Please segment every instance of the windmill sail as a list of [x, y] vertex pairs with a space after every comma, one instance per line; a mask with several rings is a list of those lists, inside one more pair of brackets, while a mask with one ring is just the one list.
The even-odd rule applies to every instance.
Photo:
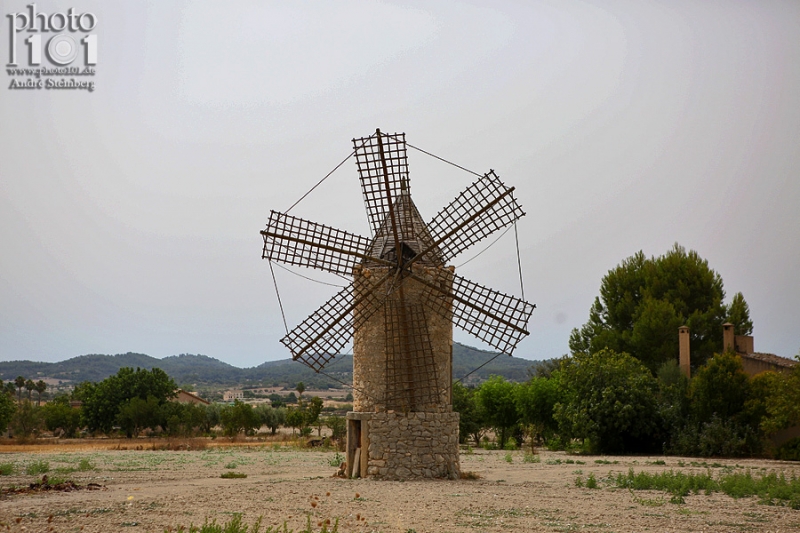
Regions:
[[436, 215], [427, 226], [439, 248], [443, 261], [449, 261], [476, 243], [502, 228], [514, 222], [525, 214], [512, 195], [514, 189], [504, 185], [495, 172], [491, 171], [468, 187], [447, 206]]
[[[496, 291], [480, 285], [460, 276], [453, 274], [447, 269], [439, 269], [437, 283], [430, 283], [416, 276], [411, 276], [426, 285], [430, 289], [425, 302], [434, 313], [450, 317], [455, 325], [505, 354], [511, 355], [519, 342], [530, 333], [525, 328], [535, 306], [519, 298]], [[452, 287], [449, 291], [444, 288], [448, 283], [446, 278], [452, 276]]]
[[371, 243], [370, 239], [327, 226], [275, 211], [271, 211], [266, 230], [260, 231], [264, 241], [263, 258], [287, 264], [313, 268], [339, 274], [351, 275], [354, 266], [367, 257]]
[[[353, 337], [354, 331], [379, 315], [385, 334], [385, 403], [390, 409], [411, 410], [438, 402], [437, 384], [442, 377], [437, 375], [428, 323], [433, 314], [447, 319], [448, 331], [453, 324], [509, 356], [528, 332], [525, 328], [535, 306], [521, 299], [495, 291], [454, 274], [444, 264], [476, 243], [525, 215], [513, 195], [514, 189], [504, 185], [492, 170], [468, 187], [426, 225], [411, 198], [405, 134], [385, 134], [377, 130], [374, 135], [353, 140], [358, 171], [368, 218], [373, 235], [371, 239], [275, 211], [271, 212], [267, 228], [261, 232], [264, 242], [262, 257], [287, 264], [313, 268], [344, 275], [360, 272], [362, 276], [334, 296], [281, 339], [294, 358], [318, 372], [341, 352]], [[371, 278], [372, 270], [380, 276]]]
[[378, 130], [371, 136], [353, 140], [356, 160], [364, 200], [368, 218], [373, 234], [377, 235], [381, 227], [387, 220], [391, 221], [390, 210], [402, 192], [410, 194], [406, 141], [405, 134], [385, 135]]

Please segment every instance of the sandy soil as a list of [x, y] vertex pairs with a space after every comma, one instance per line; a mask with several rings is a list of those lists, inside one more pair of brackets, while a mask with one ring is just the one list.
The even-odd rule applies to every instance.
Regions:
[[[669, 495], [658, 492], [633, 492], [610, 488], [602, 481], [611, 472], [680, 470], [717, 472], [723, 469], [787, 472], [800, 475], [800, 464], [759, 460], [704, 460], [672, 457], [576, 457], [557, 452], [540, 452], [541, 463], [525, 463], [522, 452], [512, 452], [512, 463], [506, 462], [506, 452], [478, 450], [462, 454], [462, 470], [478, 473], [479, 480], [393, 482], [334, 478], [335, 451], [307, 451], [283, 446], [263, 445], [240, 447], [214, 447], [199, 451], [157, 451], [37, 448], [35, 452], [0, 449], [0, 464], [14, 462], [16, 473], [0, 477], [0, 486], [27, 485], [42, 476], [24, 475], [27, 466], [36, 461], [49, 462], [49, 478], [71, 479], [82, 486], [91, 482], [103, 484], [107, 490], [10, 496], [0, 501], [0, 530], [79, 532], [139, 531], [160, 532], [172, 527], [202, 524], [206, 519], [224, 523], [235, 513], [242, 513], [247, 524], [263, 515], [265, 525], [288, 523], [289, 529], [301, 530], [310, 514], [314, 531], [319, 531], [318, 522], [339, 519], [339, 532], [410, 532], [578, 531], [616, 532], [660, 531], [724, 532], [733, 531], [800, 531], [800, 510], [758, 504], [757, 498], [734, 499], [722, 494], [689, 495], [684, 505], [669, 504]], [[599, 489], [576, 488], [575, 479], [592, 473], [601, 481]], [[247, 473], [245, 479], [220, 479], [223, 472]], [[94, 469], [79, 471], [80, 460], [86, 459]]]

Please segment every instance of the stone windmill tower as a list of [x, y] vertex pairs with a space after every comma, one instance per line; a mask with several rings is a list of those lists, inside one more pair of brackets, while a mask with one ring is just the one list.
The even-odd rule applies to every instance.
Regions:
[[527, 332], [525, 328], [534, 306], [520, 299], [486, 288], [455, 274], [447, 262], [481, 240], [525, 215], [512, 195], [514, 189], [505, 186], [492, 170], [478, 179], [426, 224], [411, 199], [405, 134], [376, 133], [353, 141], [362, 191], [373, 237], [366, 238], [272, 210], [264, 236], [263, 259], [314, 268], [350, 277], [354, 280], [282, 339], [294, 357], [319, 373], [353, 339], [353, 412], [348, 413], [347, 476], [371, 476], [392, 479], [414, 477], [457, 477], [459, 473], [458, 446], [458, 415], [451, 410], [452, 356], [452, 328], [454, 324], [509, 356]]

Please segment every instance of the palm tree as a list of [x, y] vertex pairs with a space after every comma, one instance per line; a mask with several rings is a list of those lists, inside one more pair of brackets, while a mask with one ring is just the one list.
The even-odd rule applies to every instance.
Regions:
[[21, 402], [21, 391], [24, 386], [26, 381], [24, 377], [20, 376], [18, 376], [15, 380], [14, 382], [18, 390], [18, 402]]
[[28, 392], [28, 400], [31, 401], [31, 399], [32, 391], [36, 388], [36, 384], [35, 383], [32, 379], [27, 379], [29, 380], [26, 380], [24, 385]]
[[47, 385], [43, 380], [39, 380], [35, 385], [35, 389], [38, 393], [37, 406], [40, 405], [42, 394], [46, 391], [47, 387]]

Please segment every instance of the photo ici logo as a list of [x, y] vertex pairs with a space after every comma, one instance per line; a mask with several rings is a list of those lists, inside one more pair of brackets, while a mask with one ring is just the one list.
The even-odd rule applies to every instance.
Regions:
[[83, 89], [93, 93], [96, 84], [91, 77], [95, 76], [98, 53], [97, 34], [90, 33], [97, 27], [98, 20], [96, 15], [90, 12], [78, 13], [72, 7], [65, 12], [45, 13], [37, 10], [36, 3], [31, 3], [25, 11], [6, 14], [9, 24], [9, 59], [6, 70], [11, 79], [9, 89]]

